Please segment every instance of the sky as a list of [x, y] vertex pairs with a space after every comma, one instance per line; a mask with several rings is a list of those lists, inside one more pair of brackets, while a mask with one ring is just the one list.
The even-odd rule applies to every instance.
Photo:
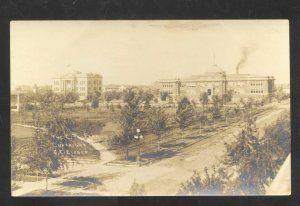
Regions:
[[211, 65], [216, 64], [227, 73], [235, 73], [235, 69], [238, 63], [243, 59], [243, 63], [240, 67], [240, 73], [272, 76], [276, 79], [275, 83], [290, 83], [289, 60], [289, 24], [287, 20], [216, 20], [162, 21], [158, 20], [148, 21], [122, 21], [11, 21], [11, 83], [13, 88], [17, 85], [39, 85], [52, 84], [52, 77], [58, 74], [63, 74], [75, 71], [98, 73], [102, 75], [104, 84], [130, 84], [143, 85], [150, 84], [160, 79], [171, 78], [181, 78], [204, 73]]

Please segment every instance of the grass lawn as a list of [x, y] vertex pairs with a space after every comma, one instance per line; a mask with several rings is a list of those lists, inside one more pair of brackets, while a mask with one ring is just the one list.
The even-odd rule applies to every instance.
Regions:
[[[147, 159], [151, 161], [155, 161], [171, 157], [202, 140], [208, 138], [213, 135], [217, 132], [223, 131], [234, 125], [238, 125], [246, 120], [246, 117], [243, 121], [240, 115], [237, 117], [228, 119], [228, 122], [226, 123], [224, 118], [210, 122], [207, 124], [199, 124], [195, 123], [183, 131], [179, 129], [177, 124], [175, 121], [170, 124], [168, 130], [165, 134], [161, 136], [160, 143], [160, 151], [158, 151], [157, 137], [152, 134], [143, 134], [144, 138], [140, 141], [141, 158]], [[138, 152], [138, 143], [133, 141], [129, 148], [129, 155], [128, 162], [135, 161]], [[271, 108], [257, 108], [252, 110], [252, 116], [261, 116]], [[121, 147], [111, 150], [118, 156], [118, 160], [123, 160], [125, 152]], [[171, 113], [175, 111], [174, 108], [167, 108], [166, 112]]]
[[13, 125], [11, 128], [11, 135], [15, 136], [17, 140], [20, 139], [31, 139], [33, 135], [34, 131], [34, 129], [32, 128], [22, 127], [24, 126]]

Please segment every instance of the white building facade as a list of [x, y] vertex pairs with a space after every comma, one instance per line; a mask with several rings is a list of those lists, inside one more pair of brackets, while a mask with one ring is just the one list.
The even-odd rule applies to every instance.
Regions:
[[56, 93], [62, 93], [72, 91], [77, 92], [79, 95], [79, 99], [82, 100], [87, 99], [88, 95], [97, 92], [102, 92], [102, 75], [93, 73], [89, 73], [73, 72], [75, 73], [63, 74], [65, 75], [60, 75], [53, 77], [53, 81], [52, 90]]

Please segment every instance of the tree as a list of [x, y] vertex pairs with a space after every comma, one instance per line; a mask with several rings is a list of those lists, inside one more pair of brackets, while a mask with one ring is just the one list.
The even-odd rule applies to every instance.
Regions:
[[[194, 109], [189, 100], [185, 97], [179, 102], [179, 104], [176, 113], [176, 120], [178, 123], [181, 130], [182, 131], [186, 128], [192, 124], [193, 120], [194, 113]], [[183, 139], [183, 136], [182, 137]]]
[[166, 101], [168, 96], [169, 96], [169, 93], [167, 92], [161, 92], [160, 97], [161, 97], [161, 101]]
[[123, 150], [125, 155], [124, 156], [125, 159], [128, 159], [129, 155], [129, 147], [131, 143], [133, 140], [132, 132], [131, 132], [127, 130], [123, 130], [118, 134], [114, 135], [110, 141], [110, 145], [114, 148], [116, 148], [121, 147]]
[[224, 107], [223, 111], [225, 119], [226, 125], [228, 122], [228, 118], [230, 118], [234, 117], [235, 113], [236, 113], [233, 108], [229, 107]]
[[31, 167], [46, 175], [46, 191], [48, 188], [48, 175], [57, 170], [67, 168], [68, 164], [66, 158], [73, 158], [72, 151], [70, 146], [74, 139], [73, 133], [75, 125], [71, 119], [65, 118], [60, 115], [58, 115], [51, 113], [51, 114], [46, 121], [46, 125], [42, 126], [40, 121], [37, 121], [36, 129], [33, 136], [34, 144], [34, 149], [31, 154], [28, 163]]
[[201, 93], [200, 97], [200, 101], [202, 105], [202, 106], [204, 109], [207, 105], [209, 101], [208, 94], [206, 92], [202, 92], [204, 93]]
[[104, 97], [105, 97], [105, 101], [107, 101], [107, 103], [108, 103], [113, 100], [115, 100], [113, 99], [117, 100], [121, 99], [122, 95], [122, 92], [112, 91], [107, 91], [109, 92], [105, 92]]
[[72, 103], [76, 104], [74, 103], [79, 100], [79, 95], [78, 93], [73, 91], [68, 91], [70, 92], [66, 92], [64, 95], [64, 103]]
[[177, 195], [190, 195], [194, 196], [205, 195], [224, 195], [225, 193], [225, 185], [229, 178], [225, 172], [221, 167], [217, 171], [214, 165], [212, 168], [212, 174], [209, 174], [209, 172], [207, 168], [204, 169], [204, 174], [205, 172], [204, 178], [200, 176], [199, 172], [195, 171], [192, 177], [184, 183], [182, 183], [178, 192]]
[[233, 190], [238, 194], [263, 194], [265, 190], [264, 185], [268, 183], [267, 181], [269, 177], [270, 178], [274, 177], [277, 167], [274, 161], [274, 150], [277, 150], [277, 146], [271, 142], [270, 138], [260, 138], [256, 127], [254, 118], [249, 118], [245, 127], [238, 135], [236, 141], [229, 144], [225, 143], [227, 153], [223, 162], [223, 164], [231, 168], [236, 168], [234, 172], [237, 176], [235, 180], [234, 179]]
[[[281, 165], [289, 154], [291, 150], [291, 133], [290, 116], [289, 114], [285, 114], [280, 117], [275, 123], [265, 128], [264, 137], [265, 135], [265, 142], [269, 149], [278, 149], [273, 152], [274, 156], [277, 160], [276, 161], [278, 165]], [[273, 144], [274, 144], [280, 147], [278, 148], [271, 145]]]
[[149, 109], [150, 107], [150, 102], [154, 97], [154, 96], [151, 92], [147, 91], [146, 91], [142, 93], [142, 100], [144, 103], [144, 107], [145, 109]]
[[222, 100], [223, 99], [219, 98], [220, 97], [216, 95], [212, 97], [213, 107], [212, 106], [211, 111], [213, 119], [219, 119], [221, 116], [221, 107], [223, 106], [222, 104]]
[[40, 95], [40, 104], [43, 109], [36, 113], [36, 118], [35, 125], [36, 129], [33, 135], [33, 144], [34, 148], [29, 157], [27, 163], [33, 169], [37, 170], [42, 173], [46, 174], [46, 189], [48, 189], [48, 175], [57, 170], [67, 168], [68, 164], [67, 159], [73, 159], [72, 150], [70, 146], [75, 138], [73, 134], [75, 127], [75, 122], [64, 114], [62, 109], [60, 105], [61, 103], [60, 98], [51, 92], [47, 91], [46, 93]]
[[119, 121], [121, 126], [122, 132], [114, 137], [112, 140], [112, 144], [116, 146], [116, 145], [120, 146], [126, 150], [126, 159], [128, 159], [129, 145], [131, 144], [136, 127], [137, 129], [140, 125], [140, 118], [141, 114], [140, 107], [142, 100], [141, 92], [138, 93], [132, 90], [133, 89], [129, 89], [124, 92], [124, 101], [126, 104], [121, 110], [121, 114], [120, 119]]
[[153, 134], [156, 135], [157, 139], [157, 147], [159, 151], [160, 149], [160, 140], [161, 136], [165, 131], [166, 133], [167, 125], [167, 116], [162, 108], [151, 108], [151, 109], [148, 115], [149, 121], [149, 126]]
[[51, 111], [61, 110], [63, 109], [64, 99], [62, 95], [54, 93], [52, 90], [48, 90], [44, 91], [39, 91], [36, 95], [36, 100], [40, 105], [41, 110], [49, 110], [47, 111], [53, 110]]
[[141, 185], [136, 182], [136, 180], [135, 178], [130, 188], [129, 193], [132, 196], [140, 196], [145, 195], [145, 188], [144, 184]]
[[280, 103], [280, 102], [285, 100], [291, 97], [290, 96], [290, 95], [284, 91], [282, 86], [280, 87], [275, 88], [272, 96]]
[[100, 94], [98, 93], [94, 93], [92, 97], [92, 106], [91, 104], [92, 108], [94, 108], [95, 109], [99, 107], [99, 102]]
[[76, 123], [77, 127], [76, 125], [76, 133], [79, 135], [84, 135], [82, 136], [91, 135], [95, 132], [96, 129], [94, 125], [87, 119], [84, 119]]
[[229, 90], [226, 92], [227, 93], [223, 95], [222, 100], [223, 98], [223, 103], [227, 103], [232, 101], [233, 93], [234, 95], [234, 90]]

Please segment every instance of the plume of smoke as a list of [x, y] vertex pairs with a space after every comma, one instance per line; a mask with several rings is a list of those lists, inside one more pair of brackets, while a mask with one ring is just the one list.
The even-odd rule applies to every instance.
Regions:
[[254, 46], [250, 46], [252, 47], [241, 47], [241, 52], [242, 56], [238, 63], [236, 67], [236, 73], [239, 74], [239, 70], [244, 67], [245, 64], [249, 56], [252, 52], [256, 50], [256, 47]]

